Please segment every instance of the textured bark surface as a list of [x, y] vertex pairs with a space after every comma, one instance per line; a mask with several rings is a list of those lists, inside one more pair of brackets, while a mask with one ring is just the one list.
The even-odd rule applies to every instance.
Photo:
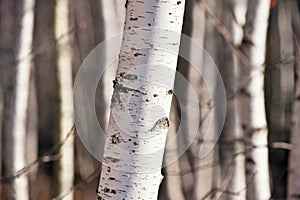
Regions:
[[[57, 0], [55, 7], [55, 38], [58, 40], [57, 45], [57, 69], [59, 85], [60, 109], [60, 125], [59, 138], [57, 142], [59, 144], [64, 141], [73, 125], [73, 93], [72, 88], [73, 84], [72, 77], [72, 60], [70, 44], [69, 29], [69, 5], [68, 0]], [[59, 187], [59, 194], [67, 190], [73, 186], [74, 178], [74, 137], [69, 137], [67, 141], [64, 144], [63, 148], [60, 149], [60, 155], [62, 156], [59, 162], [58, 173], [60, 189]], [[73, 191], [63, 198], [69, 200], [73, 200]]]
[[[5, 176], [12, 176], [19, 170], [26, 166], [26, 125], [30, 78], [31, 60], [30, 52], [31, 52], [32, 39], [34, 12], [34, 0], [25, 0], [23, 1], [3, 1], [1, 5], [2, 13], [7, 16], [0, 17], [2, 19], [6, 19], [6, 22], [2, 21], [2, 31], [11, 35], [4, 35], [3, 48], [6, 52], [10, 52], [8, 56], [7, 55], [8, 60], [4, 59], [4, 65], [8, 65], [9, 68], [5, 69], [7, 77], [5, 79], [5, 105], [4, 140], [6, 141], [4, 144], [4, 158]], [[28, 186], [28, 178], [26, 172], [8, 184], [8, 199], [29, 199]], [[17, 13], [16, 19], [13, 13]], [[21, 26], [15, 26], [15, 24], [19, 24]]]
[[250, 66], [244, 66], [240, 60], [239, 67], [240, 83], [247, 82], [245, 86], [242, 85], [240, 92], [241, 114], [241, 127], [243, 128], [246, 142], [246, 169], [247, 191], [247, 199], [270, 199], [270, 194], [269, 179], [267, 137], [267, 129], [265, 112], [263, 83], [264, 81], [264, 71], [265, 53], [266, 45], [265, 47], [268, 22], [269, 10], [270, 1], [260, 0], [255, 0], [251, 1], [248, 1], [248, 5], [246, 18], [246, 22], [244, 26], [244, 33], [242, 42], [240, 48], [249, 61]]
[[[166, 135], [169, 125], [169, 116], [172, 96], [170, 91], [173, 87], [180, 40], [180, 36], [172, 34], [172, 31], [179, 33], [181, 32], [184, 8], [184, 1], [176, 1], [172, 0], [162, 1], [149, 0], [147, 1], [129, 0], [127, 3], [127, 9], [124, 30], [129, 32], [124, 33], [119, 60], [120, 58], [116, 78], [114, 82], [114, 91], [111, 102], [111, 111], [104, 152], [101, 177], [98, 192], [99, 190], [98, 199], [157, 199], [158, 188], [162, 178], [161, 173], [161, 168]], [[169, 49], [176, 54], [174, 55], [162, 49]], [[158, 87], [155, 83], [162, 83], [164, 87]]]

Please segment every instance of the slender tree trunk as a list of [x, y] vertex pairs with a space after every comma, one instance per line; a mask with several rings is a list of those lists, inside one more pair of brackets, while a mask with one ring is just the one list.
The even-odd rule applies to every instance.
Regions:
[[[23, 0], [25, 1], [3, 2], [2, 7], [4, 9], [8, 9], [3, 12], [12, 12], [12, 6], [16, 6], [15, 13], [17, 14], [16, 23], [20, 24], [20, 27], [15, 27], [14, 31], [10, 32], [11, 28], [7, 26], [8, 30], [3, 30], [14, 36], [15, 44], [10, 40], [14, 46], [9, 46], [14, 49], [15, 56], [5, 64], [9, 65], [15, 61], [15, 69], [6, 69], [10, 72], [15, 72], [9, 75], [11, 78], [8, 83], [6, 90], [5, 105], [6, 112], [5, 136], [4, 138], [6, 142], [4, 143], [5, 153], [4, 163], [5, 169], [5, 176], [10, 176], [16, 174], [16, 172], [26, 166], [26, 125], [29, 89], [31, 65], [31, 50], [33, 29], [34, 13], [34, 0]], [[8, 190], [8, 199], [29, 199], [28, 186], [28, 178], [26, 173], [25, 173], [14, 179], [9, 185]], [[16, 26], [13, 22], [10, 26]]]
[[[14, 1], [5, 0], [7, 1], [0, 1], [0, 32], [2, 33], [0, 39], [0, 54], [1, 90], [1, 97], [3, 109], [1, 115], [2, 120], [1, 121], [1, 134], [1, 169], [1, 177], [9, 174], [5, 172], [8, 167], [7, 166], [5, 153], [9, 150], [7, 146], [4, 141], [8, 134], [11, 133], [11, 122], [12, 118], [11, 114], [11, 110], [6, 108], [13, 108], [10, 102], [10, 98], [14, 98], [13, 94], [14, 90], [9, 91], [8, 88], [14, 88], [14, 82], [15, 68], [13, 64], [14, 56], [14, 38], [13, 34], [15, 31], [15, 27], [12, 25], [15, 24], [14, 7]], [[1, 194], [5, 194], [5, 188], [2, 184], [0, 189], [4, 188], [1, 190]]]
[[[59, 129], [59, 116], [60, 112], [59, 107], [59, 89], [56, 64], [56, 43], [54, 33], [54, 23], [55, 15], [54, 17], [55, 1], [51, 0], [36, 0], [35, 13], [35, 21], [33, 43], [34, 41], [34, 59], [37, 100], [38, 116], [38, 151], [39, 155], [43, 154], [53, 146], [57, 144], [56, 142], [58, 137]], [[55, 170], [56, 162], [48, 162], [38, 166], [39, 170], [39, 176], [36, 177], [36, 185], [40, 185], [36, 192], [37, 198], [44, 197], [42, 198], [49, 199], [57, 195], [58, 181], [58, 175]]]
[[[272, 188], [272, 194], [271, 198], [285, 199], [287, 194], [288, 155], [289, 153], [287, 149], [281, 148], [276, 148], [276, 144], [283, 142], [289, 142], [290, 138], [292, 109], [293, 98], [295, 85], [294, 66], [294, 56], [293, 37], [294, 33], [293, 26], [293, 16], [292, 14], [297, 7], [297, 1], [276, 1], [276, 3], [270, 11], [267, 45], [266, 59], [265, 86], [266, 110], [269, 133], [268, 137], [270, 145], [275, 147], [270, 149], [269, 154], [270, 166], [272, 178], [271, 182]], [[299, 27], [299, 21], [296, 26]]]
[[[88, 54], [99, 44], [105, 39], [105, 32], [107, 28], [107, 24], [105, 24], [103, 14], [104, 10], [111, 12], [115, 10], [105, 7], [104, 9], [102, 2], [98, 0], [69, 0], [71, 8], [70, 12], [70, 27], [72, 31], [71, 37], [72, 49], [73, 76], [74, 78], [81, 64]], [[75, 174], [80, 175], [76, 177], [76, 182], [80, 181], [88, 176], [92, 173], [99, 167], [99, 163], [86, 149], [79, 138], [75, 136], [75, 155], [76, 159], [75, 168]], [[105, 89], [103, 89], [103, 81], [100, 79], [97, 90], [95, 102], [96, 102], [96, 111], [101, 127], [107, 126], [107, 120], [104, 113], [109, 113], [107, 104], [103, 103], [106, 98]], [[82, 188], [79, 196], [86, 199], [88, 195], [93, 194], [95, 197], [94, 189], [97, 185], [97, 181], [90, 183], [94, 186], [86, 185]], [[116, 24], [115, 21], [110, 21], [110, 25]], [[112, 77], [109, 82], [110, 84], [113, 77]], [[75, 197], [78, 198], [78, 192]]]
[[[180, 37], [172, 35], [172, 31], [179, 33], [181, 32], [185, 2], [172, 0], [162, 1], [150, 0], [144, 1], [128, 0], [125, 24], [124, 30], [129, 32], [124, 33], [124, 38], [121, 50], [117, 74], [115, 81], [114, 91], [112, 99], [110, 120], [107, 131], [107, 137], [104, 152], [101, 177], [98, 192], [99, 190], [98, 199], [120, 199], [124, 198], [128, 199], [132, 198], [157, 199], [158, 188], [162, 178], [161, 173], [161, 167], [167, 130], [169, 125], [169, 116], [172, 96], [168, 91], [173, 87], [178, 53], [179, 49]], [[160, 49], [161, 47], [166, 48], [170, 48], [176, 55], [167, 52]], [[162, 84], [169, 89], [154, 86], [156, 81]], [[135, 68], [140, 67], [141, 64], [147, 64], [135, 72], [129, 72]], [[152, 29], [152, 27], [164, 29]], [[165, 65], [169, 67], [159, 67]], [[159, 62], [161, 65], [154, 64]]]
[[263, 70], [265, 60], [266, 38], [268, 22], [269, 10], [270, 1], [262, 0], [253, 0], [248, 2], [248, 6], [246, 18], [246, 22], [244, 26], [244, 34], [242, 43], [240, 48], [249, 61], [250, 66], [243, 65], [241, 61], [239, 62], [240, 78], [240, 83], [245, 83], [240, 90], [241, 110], [241, 126], [243, 127], [246, 143], [246, 168], [247, 190], [247, 199], [270, 199], [270, 193], [268, 163], [267, 132], [268, 134], [265, 114], [263, 82], [264, 78], [264, 74]]
[[[222, 194], [222, 199], [241, 200], [246, 198], [245, 193], [246, 184], [245, 177], [245, 164], [244, 147], [242, 142], [243, 136], [241, 128], [239, 125], [238, 104], [238, 96], [236, 95], [237, 87], [237, 73], [238, 71], [236, 58], [232, 50], [227, 42], [223, 41], [221, 57], [221, 66], [219, 66], [226, 90], [227, 100], [227, 107], [225, 123], [220, 139], [219, 147], [221, 164], [221, 183], [220, 188], [222, 192], [215, 197], [219, 198]], [[225, 0], [223, 4], [222, 18], [221, 19], [231, 35], [234, 44], [239, 45], [242, 40], [242, 36], [243, 32], [242, 27], [244, 25], [247, 6], [247, 1], [241, 0], [238, 1], [234, 0]]]
[[[72, 77], [72, 60], [70, 44], [69, 29], [69, 5], [68, 0], [56, 0], [55, 17], [55, 36], [58, 41], [57, 48], [57, 60], [58, 76], [60, 91], [59, 89], [60, 103], [60, 125], [59, 138], [58, 143], [62, 143], [64, 141], [73, 125], [73, 101], [72, 84], [73, 86]], [[73, 186], [74, 168], [74, 137], [69, 137], [67, 141], [64, 144], [63, 148], [60, 149], [60, 155], [62, 156], [59, 162], [58, 174], [60, 187], [59, 192], [64, 192], [62, 191], [67, 190]], [[73, 193], [71, 192], [64, 199], [70, 200], [73, 199]]]

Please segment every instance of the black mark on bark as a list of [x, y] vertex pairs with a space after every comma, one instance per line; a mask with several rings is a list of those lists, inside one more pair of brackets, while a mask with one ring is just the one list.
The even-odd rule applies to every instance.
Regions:
[[167, 129], [170, 125], [169, 121], [167, 117], [161, 119], [159, 119], [151, 129], [150, 131], [156, 130], [159, 129]]

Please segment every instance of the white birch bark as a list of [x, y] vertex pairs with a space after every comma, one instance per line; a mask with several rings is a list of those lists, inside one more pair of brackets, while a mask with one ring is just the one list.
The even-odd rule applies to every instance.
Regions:
[[[19, 170], [26, 166], [26, 125], [28, 102], [30, 78], [31, 60], [30, 52], [31, 52], [32, 39], [34, 15], [34, 0], [24, 0], [21, 7], [17, 11], [19, 15], [17, 19], [20, 23], [19, 36], [16, 41], [15, 47], [16, 51], [16, 58], [17, 62], [16, 67], [15, 92], [13, 100], [14, 106], [11, 124], [11, 132], [6, 132], [6, 142], [11, 146], [6, 146], [8, 154], [5, 161], [7, 173], [5, 174], [14, 175]], [[9, 199], [29, 199], [28, 180], [27, 174], [25, 173], [13, 180], [9, 187]]]
[[[245, 173], [245, 158], [243, 153], [244, 147], [242, 142], [243, 136], [241, 128], [239, 125], [238, 104], [238, 98], [235, 94], [237, 89], [237, 74], [238, 70], [237, 66], [236, 57], [226, 41], [223, 41], [221, 56], [220, 66], [219, 66], [226, 90], [227, 100], [227, 107], [225, 123], [220, 139], [219, 147], [221, 164], [220, 168], [221, 172], [220, 189], [230, 193], [222, 192], [217, 193], [216, 198], [241, 200], [246, 198], [244, 188], [246, 188]], [[246, 0], [227, 0], [223, 2], [223, 8], [221, 20], [227, 28], [232, 38], [234, 45], [238, 46], [241, 42], [243, 32], [242, 28], [245, 22], [247, 4]], [[236, 195], [229, 192], [237, 193]]]
[[[71, 51], [70, 44], [70, 40], [68, 35], [64, 35], [68, 32], [69, 28], [69, 7], [68, 0], [56, 0], [55, 17], [55, 36], [58, 40], [63, 35], [63, 39], [60, 39], [57, 46], [58, 56], [57, 64], [58, 70], [58, 78], [60, 90], [59, 89], [60, 103], [60, 119], [59, 142], [64, 141], [73, 125], [73, 111], [72, 72]], [[69, 137], [66, 141], [63, 146], [60, 150], [61, 158], [59, 164], [58, 175], [60, 187], [60, 192], [61, 192], [70, 188], [73, 186], [74, 168], [74, 137]], [[63, 198], [69, 200], [73, 199], [73, 191]]]
[[270, 199], [269, 171], [268, 167], [267, 128], [265, 112], [264, 95], [264, 74], [263, 70], [265, 60], [266, 38], [268, 23], [269, 9], [270, 1], [262, 0], [254, 0], [248, 1], [248, 5], [243, 40], [240, 48], [249, 61], [250, 66], [245, 66], [240, 62], [239, 66], [240, 74], [240, 84], [248, 80], [247, 85], [243, 86], [240, 93], [240, 100], [242, 120], [241, 121], [245, 136], [246, 144], [246, 168], [247, 190], [247, 199]]
[[[171, 0], [160, 1], [154, 0], [128, 0], [124, 31], [129, 31], [123, 35], [123, 42], [121, 48], [119, 64], [114, 86], [114, 91], [111, 103], [111, 113], [107, 133], [107, 137], [104, 150], [101, 179], [100, 178], [98, 199], [156, 199], [160, 182], [162, 178], [161, 173], [161, 168], [166, 137], [167, 130], [169, 126], [169, 116], [172, 96], [169, 91], [173, 88], [178, 53], [179, 49], [180, 37], [172, 35], [172, 31], [179, 33], [181, 32], [184, 9], [184, 1]], [[167, 88], [158, 87], [154, 84], [158, 82], [161, 83]], [[162, 48], [172, 50], [176, 55], [161, 49]], [[131, 72], [128, 70], [135, 70], [136, 67], [136, 72]]]

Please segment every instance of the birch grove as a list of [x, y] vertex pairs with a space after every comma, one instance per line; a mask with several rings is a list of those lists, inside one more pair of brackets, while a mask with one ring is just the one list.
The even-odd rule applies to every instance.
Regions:
[[40, 200], [57, 199], [75, 200], [86, 199], [132, 199], [187, 200], [214, 199], [235, 200], [300, 199], [300, 158], [299, 154], [300, 110], [299, 62], [300, 52], [300, 0], [90, 0], [0, 0], [0, 199], [36, 199]]
[[[161, 1], [150, 0], [146, 1], [128, 0], [126, 5], [127, 9], [126, 14], [124, 32], [116, 78], [114, 82], [114, 91], [111, 102], [111, 111], [105, 144], [101, 176], [98, 190], [100, 199], [137, 199], [141, 198], [146, 199], [156, 199], [158, 194], [158, 189], [162, 178], [161, 173], [161, 168], [166, 135], [169, 125], [169, 117], [175, 73], [180, 40], [180, 34], [176, 35], [172, 32], [180, 33], [182, 28], [183, 15], [184, 11], [184, 1], [175, 1], [173, 0]], [[165, 88], [156, 86], [155, 82], [162, 83]], [[176, 54], [165, 51], [169, 49]], [[139, 67], [139, 70], [132, 70]]]

